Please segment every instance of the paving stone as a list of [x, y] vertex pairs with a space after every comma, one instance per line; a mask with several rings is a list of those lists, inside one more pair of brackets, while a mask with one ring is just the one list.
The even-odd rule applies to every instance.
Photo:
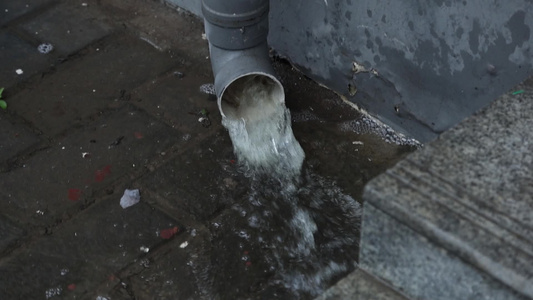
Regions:
[[115, 39], [104, 45], [95, 44], [84, 59], [66, 63], [57, 68], [57, 72], [44, 78], [35, 88], [25, 90], [19, 93], [10, 100], [10, 109], [31, 122], [46, 134], [54, 135], [75, 125], [85, 118], [95, 115], [110, 106], [115, 107], [128, 102], [130, 91], [151, 77], [152, 78], [170, 68], [176, 62], [168, 54], [159, 52], [145, 42], [134, 37], [122, 36]]
[[323, 294], [314, 300], [333, 300], [356, 299], [390, 300], [407, 300], [408, 298], [398, 292], [381, 280], [375, 277], [362, 269], [358, 268], [347, 276], [339, 281], [336, 285], [329, 289]]
[[[248, 220], [258, 213], [251, 209], [249, 204], [241, 202], [249, 200], [239, 197], [236, 201], [243, 205], [237, 204], [226, 210], [210, 222], [209, 227], [211, 234], [210, 246], [211, 251], [202, 253], [210, 259], [197, 260], [196, 267], [207, 275], [198, 282], [209, 286], [204, 290], [212, 297], [206, 297], [212, 299], [218, 297], [230, 299], [291, 299], [281, 283], [281, 278], [275, 274], [279, 271], [276, 259], [282, 259], [274, 254], [272, 249], [278, 246], [283, 247], [278, 243], [272, 243], [275, 235], [264, 234], [267, 230], [272, 230], [271, 224], [261, 219], [259, 228], [253, 228], [248, 224]], [[278, 237], [285, 236], [285, 232], [290, 230], [280, 227], [276, 229], [280, 231]]]
[[154, 204], [164, 210], [179, 214], [185, 213], [191, 215], [196, 221], [206, 221], [213, 217], [216, 212], [224, 208], [227, 204], [232, 203], [237, 194], [242, 193], [241, 177], [238, 173], [232, 148], [227, 132], [221, 130], [200, 144], [176, 158], [168, 162], [162, 167], [150, 174], [141, 178], [138, 185], [159, 196]]
[[141, 263], [146, 254], [146, 249], [152, 249], [167, 241], [160, 236], [162, 230], [181, 226], [176, 221], [142, 202], [124, 210], [120, 205], [118, 197], [112, 196], [104, 199], [52, 235], [38, 239], [15, 254], [0, 261], [0, 299], [47, 299], [53, 297], [75, 299], [73, 298], [95, 299], [94, 291], [97, 283], [107, 280], [114, 280], [114, 273], [134, 262]]
[[138, 299], [188, 299], [213, 298], [208, 296], [210, 288], [208, 279], [204, 277], [206, 270], [202, 269], [210, 263], [210, 236], [209, 231], [199, 225], [194, 228], [188, 228], [187, 232], [178, 236], [172, 241], [148, 256], [148, 261], [144, 264], [134, 264], [117, 274], [121, 282], [108, 291], [99, 291], [99, 294], [114, 299], [131, 299], [130, 293]]
[[0, 158], [0, 163], [14, 157], [18, 153], [34, 145], [40, 141], [39, 137], [34, 133], [24, 124], [18, 120], [8, 119], [7, 115], [3, 113], [0, 113], [0, 128], [3, 128], [0, 132], [0, 152], [2, 155]]
[[33, 11], [47, 4], [51, 4], [55, 2], [55, 0], [28, 0], [24, 1], [2, 1], [0, 4], [0, 27], [15, 19], [23, 15]]
[[[45, 55], [38, 52], [36, 45], [33, 45], [23, 40], [14, 34], [4, 31], [0, 31], [0, 61], [2, 62], [2, 66], [0, 69], [0, 77], [1, 87], [8, 89], [18, 83], [19, 83], [33, 75], [48, 68], [54, 59], [49, 56]], [[19, 75], [16, 72], [19, 68], [23, 73]]]
[[[221, 116], [219, 112], [215, 96], [206, 94], [200, 90], [201, 85], [213, 82], [212, 76], [208, 76], [204, 74], [193, 71], [198, 67], [196, 63], [190, 63], [176, 68], [172, 70], [165, 76], [153, 82], [148, 82], [135, 91], [135, 98], [133, 103], [161, 119], [171, 126], [189, 134], [190, 138], [194, 138], [200, 135], [210, 134], [222, 128], [221, 121]], [[208, 112], [209, 124], [203, 125], [199, 120], [202, 116], [201, 111]], [[206, 64], [206, 62], [199, 62]]]
[[[208, 44], [204, 34], [203, 19], [188, 14], [178, 10], [178, 14], [175, 9], [163, 9], [158, 2], [144, 2], [141, 10], [139, 4], [136, 0], [123, 0], [119, 1], [113, 0], [98, 2], [105, 14], [111, 12], [113, 17], [125, 23], [130, 28], [138, 32], [139, 36], [144, 39], [155, 47], [164, 51], [169, 50], [174, 51], [178, 51], [188, 59], [193, 59], [199, 62], [194, 72], [202, 71], [211, 74], [211, 68], [209, 59], [209, 53]], [[208, 68], [204, 67], [207, 62]]]
[[19, 239], [24, 235], [24, 231], [5, 216], [0, 213], [0, 255], [11, 246]]
[[529, 129], [533, 127], [533, 79], [531, 78], [493, 102], [490, 106], [443, 134], [439, 138], [372, 181], [365, 189], [365, 204], [361, 237], [360, 264], [373, 273], [385, 279], [414, 298], [421, 299], [531, 299], [533, 295], [533, 214], [533, 132]]
[[[150, 117], [143, 111], [128, 105], [115, 112], [103, 116], [94, 122], [78, 130], [71, 131], [68, 135], [60, 138], [49, 148], [37, 153], [22, 163], [21, 167], [0, 175], [0, 211], [22, 220], [28, 226], [49, 226], [62, 221], [94, 201], [91, 196], [94, 191], [101, 189], [114, 180], [129, 173], [135, 173], [152, 159], [168, 149], [176, 143], [183, 142], [180, 135], [174, 130]], [[16, 188], [22, 183], [32, 187], [27, 189]]]
[[21, 26], [30, 34], [33, 35], [43, 43], [51, 43], [57, 51], [64, 55], [69, 55], [104, 37], [112, 32], [112, 27], [106, 24], [101, 13], [88, 6], [83, 6], [79, 1], [69, 1], [51, 8]]

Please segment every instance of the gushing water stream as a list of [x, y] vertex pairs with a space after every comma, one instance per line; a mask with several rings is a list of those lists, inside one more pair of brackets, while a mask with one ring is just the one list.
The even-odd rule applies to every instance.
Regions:
[[276, 96], [274, 83], [264, 79], [264, 76], [250, 76], [241, 84], [243, 88], [232, 94], [229, 101], [237, 108], [222, 119], [222, 123], [228, 130], [234, 147], [234, 151], [240, 163], [253, 173], [269, 173], [288, 178], [293, 178], [299, 176], [305, 156], [303, 149], [295, 138], [291, 126], [290, 112]]
[[[315, 297], [341, 275], [354, 268], [357, 251], [358, 227], [360, 216], [360, 204], [349, 196], [343, 194], [333, 181], [325, 179], [303, 167], [305, 154], [292, 132], [290, 113], [282, 102], [272, 98], [274, 94], [270, 83], [258, 77], [250, 77], [243, 85], [242, 91], [231, 95], [230, 104], [236, 109], [223, 117], [223, 124], [227, 129], [233, 143], [234, 150], [244, 174], [249, 178], [250, 186], [246, 195], [247, 201], [235, 204], [233, 208], [239, 217], [234, 222], [233, 229], [240, 240], [261, 252], [260, 261], [255, 263], [267, 273], [268, 283], [259, 285], [255, 296], [294, 299]], [[238, 298], [249, 298], [249, 295], [234, 295]], [[249, 112], [244, 115], [238, 111]]]

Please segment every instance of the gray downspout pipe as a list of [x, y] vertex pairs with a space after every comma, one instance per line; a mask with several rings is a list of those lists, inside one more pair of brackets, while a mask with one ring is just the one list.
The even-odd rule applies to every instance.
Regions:
[[278, 102], [277, 104], [284, 104], [285, 99], [283, 87], [276, 77], [270, 61], [267, 44], [269, 0], [202, 0], [202, 9], [206, 34], [208, 41], [212, 68], [215, 79], [214, 85], [219, 109], [223, 117], [230, 118], [240, 118], [255, 113], [251, 111], [239, 111], [239, 105], [229, 104], [235, 99], [227, 99], [233, 94], [238, 93], [250, 79], [259, 80], [273, 86], [272, 95], [272, 101]]

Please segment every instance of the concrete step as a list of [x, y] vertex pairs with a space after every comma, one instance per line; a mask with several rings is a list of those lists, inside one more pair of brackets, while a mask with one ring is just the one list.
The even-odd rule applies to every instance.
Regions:
[[369, 273], [363, 269], [358, 268], [340, 281], [315, 300], [332, 300], [355, 299], [391, 300], [407, 300], [408, 298], [400, 293], [385, 282]]
[[413, 298], [420, 299], [533, 299], [533, 131], [533, 79], [532, 77], [492, 103], [489, 107], [474, 115], [375, 179], [366, 186], [360, 257], [360, 264], [370, 272], [384, 279]]

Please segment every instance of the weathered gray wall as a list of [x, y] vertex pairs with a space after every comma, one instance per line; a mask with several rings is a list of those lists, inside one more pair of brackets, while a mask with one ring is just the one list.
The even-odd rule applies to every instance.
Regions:
[[[423, 141], [427, 141], [485, 105], [533, 73], [533, 62], [531, 32], [533, 25], [533, 0], [290, 0], [271, 0], [269, 44], [281, 55], [286, 57], [310, 77], [345, 95], [352, 101], [393, 127]], [[165, 0], [198, 13], [201, 0]], [[360, 64], [369, 72], [353, 73], [353, 62]], [[355, 96], [349, 94], [356, 89]]]

